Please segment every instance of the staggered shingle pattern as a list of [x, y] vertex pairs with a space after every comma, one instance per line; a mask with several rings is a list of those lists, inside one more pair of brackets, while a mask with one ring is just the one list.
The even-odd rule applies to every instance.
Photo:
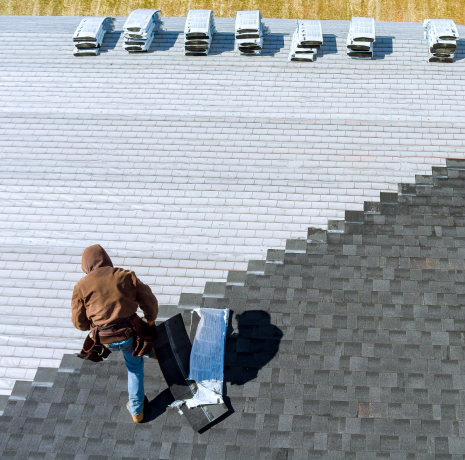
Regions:
[[[308, 225], [326, 228], [328, 219], [343, 217], [345, 209], [362, 210], [364, 200], [379, 198], [379, 191], [396, 191], [397, 182], [410, 182], [415, 174], [427, 174], [432, 166], [444, 165], [445, 158], [463, 156], [464, 127], [465, 57], [464, 40], [459, 40], [454, 64], [428, 64], [422, 24], [378, 23], [373, 62], [356, 62], [346, 57], [345, 50], [349, 21], [322, 21], [324, 43], [314, 63], [287, 62], [296, 20], [263, 19], [272, 32], [264, 37], [263, 55], [255, 57], [234, 54], [234, 18], [218, 18], [209, 57], [187, 57], [183, 55], [185, 18], [163, 18], [165, 30], [157, 34], [148, 53], [133, 56], [122, 50], [124, 17], [116, 19], [114, 32], [106, 34], [99, 57], [74, 58], [72, 36], [82, 18], [76, 17], [0, 17], [0, 152], [0, 394], [9, 394], [16, 379], [33, 379], [38, 366], [58, 367], [63, 353], [78, 351], [82, 338], [70, 323], [69, 303], [74, 285], [81, 278], [80, 257], [87, 244], [102, 243], [117, 266], [134, 269], [143, 281], [150, 285], [162, 304], [177, 304], [181, 292], [202, 293], [206, 281], [226, 279], [228, 270], [246, 270], [248, 260], [263, 258], [268, 248], [284, 248], [286, 238], [304, 238]], [[465, 37], [465, 26], [458, 26], [460, 35]]]
[[265, 261], [250, 261], [247, 273], [230, 272], [226, 283], [207, 283], [204, 295], [184, 295], [172, 314], [181, 311], [192, 339], [190, 307], [230, 308], [233, 313], [226, 344], [225, 371], [226, 391], [232, 414], [202, 434], [194, 434], [184, 417], [164, 408], [171, 400], [155, 363], [146, 363], [146, 391], [152, 405], [145, 424], [134, 426], [125, 408], [126, 371], [120, 358], [113, 354], [107, 363], [92, 365], [67, 356], [60, 369], [48, 378], [42, 370], [35, 385], [18, 382], [0, 420], [1, 459], [121, 459], [125, 458], [196, 459], [385, 459], [462, 460], [465, 447], [465, 371], [463, 367], [465, 274], [465, 160], [447, 160], [447, 167], [433, 168], [432, 176], [416, 176], [415, 184], [399, 184], [398, 193], [381, 193], [380, 202], [366, 202], [364, 211], [348, 211], [344, 220], [328, 222], [328, 231], [310, 228], [307, 239], [287, 241], [285, 250], [270, 250]]

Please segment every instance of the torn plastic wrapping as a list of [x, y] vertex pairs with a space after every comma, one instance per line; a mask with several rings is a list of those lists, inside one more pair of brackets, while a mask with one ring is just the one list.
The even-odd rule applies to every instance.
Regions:
[[192, 399], [186, 400], [186, 406], [189, 408], [201, 405], [216, 404], [223, 404], [222, 396], [223, 386], [225, 343], [229, 314], [229, 309], [222, 310], [214, 309], [200, 308], [200, 314], [201, 318], [195, 336], [190, 359], [190, 364], [189, 379], [194, 380], [197, 384], [197, 390]]
[[177, 400], [167, 406], [173, 409], [176, 409], [180, 415], [183, 415], [182, 405], [183, 405], [185, 401], [183, 400]]
[[169, 406], [175, 408], [182, 414], [181, 407], [185, 404], [187, 408], [191, 408], [206, 405], [223, 404], [223, 386], [225, 343], [227, 329], [229, 317], [229, 309], [222, 310], [216, 309], [203, 308], [195, 310], [201, 317], [199, 324], [197, 328], [190, 356], [190, 368], [188, 380], [195, 382], [196, 389], [192, 398], [181, 401], [176, 401]]
[[323, 39], [321, 25], [320, 21], [314, 20], [297, 20], [297, 27], [294, 33], [288, 59], [291, 61], [314, 61], [318, 49], [323, 44]]

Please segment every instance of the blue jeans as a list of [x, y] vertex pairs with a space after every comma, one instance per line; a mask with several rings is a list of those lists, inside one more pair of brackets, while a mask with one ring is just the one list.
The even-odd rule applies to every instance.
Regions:
[[[108, 344], [107, 345], [108, 349], [114, 352], [122, 350], [128, 372], [128, 385], [129, 403], [128, 408], [131, 415], [136, 416], [140, 414], [143, 410], [144, 392], [144, 386], [143, 382], [144, 376], [144, 368], [143, 357], [132, 357], [133, 345], [133, 337], [124, 341]], [[151, 356], [153, 352], [152, 352], [147, 356]]]

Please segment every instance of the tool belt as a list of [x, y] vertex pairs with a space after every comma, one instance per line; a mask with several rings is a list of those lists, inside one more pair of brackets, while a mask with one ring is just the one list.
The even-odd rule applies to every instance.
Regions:
[[105, 345], [101, 343], [101, 338], [106, 341], [112, 337], [134, 337], [134, 347], [132, 352], [132, 356], [143, 356], [149, 353], [153, 348], [158, 336], [155, 325], [150, 326], [145, 322], [135, 313], [130, 317], [108, 325], [104, 327], [100, 327], [93, 324], [90, 325], [91, 332], [85, 339], [82, 350], [77, 356], [82, 359], [89, 360], [93, 362], [100, 362], [108, 357], [111, 352]]

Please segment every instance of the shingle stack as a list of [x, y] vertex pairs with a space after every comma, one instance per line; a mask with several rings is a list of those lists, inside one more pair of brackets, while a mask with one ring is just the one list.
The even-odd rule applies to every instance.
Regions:
[[449, 19], [426, 19], [424, 22], [424, 38], [427, 39], [428, 45], [428, 62], [441, 62], [452, 63], [454, 58], [454, 54], [456, 50], [459, 35], [457, 27], [454, 21]]
[[214, 14], [213, 10], [189, 10], [185, 25], [184, 34], [185, 38], [184, 53], [186, 55], [208, 55], [213, 35], [215, 33]]
[[74, 52], [74, 56], [94, 56], [98, 55], [106, 32], [114, 29], [114, 18], [108, 17], [91, 17], [87, 18], [83, 18], [73, 36], [73, 41], [75, 45]]
[[235, 51], [247, 55], [260, 55], [263, 48], [263, 36], [268, 33], [268, 29], [262, 22], [262, 16], [259, 10], [255, 10], [251, 11], [238, 11], [236, 15], [235, 28]]
[[375, 22], [374, 18], [360, 17], [352, 17], [346, 45], [347, 45], [347, 55], [354, 59], [373, 59], [373, 44], [375, 41]]
[[155, 34], [159, 31], [163, 23], [160, 17], [160, 10], [148, 9], [139, 9], [132, 12], [127, 19], [124, 25], [124, 36], [123, 49], [129, 52], [141, 52], [148, 51], [149, 49]]
[[293, 35], [289, 58], [290, 61], [314, 61], [317, 51], [323, 43], [323, 38], [320, 20], [297, 20], [297, 27]]

